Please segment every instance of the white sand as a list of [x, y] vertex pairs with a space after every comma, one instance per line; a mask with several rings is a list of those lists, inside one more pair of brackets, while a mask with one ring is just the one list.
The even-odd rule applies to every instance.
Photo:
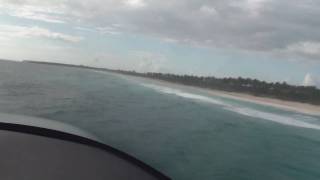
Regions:
[[290, 101], [275, 99], [274, 98], [260, 97], [242, 93], [228, 92], [202, 88], [193, 86], [189, 86], [176, 83], [167, 82], [167, 81], [153, 79], [149, 78], [135, 77], [132, 76], [132, 78], [151, 82], [153, 84], [170, 87], [182, 90], [196, 90], [201, 91], [210, 95], [218, 96], [227, 98], [256, 103], [257, 104], [265, 105], [279, 108], [291, 111], [312, 115], [320, 116], [320, 106], [304, 103]]

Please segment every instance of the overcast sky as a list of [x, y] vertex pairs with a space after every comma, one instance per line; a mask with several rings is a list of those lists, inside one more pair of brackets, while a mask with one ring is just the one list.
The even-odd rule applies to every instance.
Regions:
[[304, 85], [320, 85], [320, 0], [167, 0], [53, 0], [0, 0], [0, 58], [17, 60], [28, 59], [79, 64], [112, 68], [129, 69], [141, 71], [154, 71], [203, 75], [214, 75], [220, 77], [230, 76], [235, 77], [239, 76], [257, 78], [268, 81], [286, 81], [293, 84]]

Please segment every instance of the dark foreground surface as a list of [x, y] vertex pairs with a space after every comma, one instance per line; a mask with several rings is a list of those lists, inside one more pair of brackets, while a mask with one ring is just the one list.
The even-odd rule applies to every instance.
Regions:
[[[0, 114], [0, 167], [1, 169], [0, 180], [17, 180], [21, 179], [28, 180], [69, 180], [73, 179], [82, 180], [92, 179], [97, 180], [104, 180], [108, 179], [121, 180], [146, 180], [169, 179], [164, 175], [140, 161], [120, 151], [91, 139], [84, 137], [38, 126], [24, 125], [20, 123], [16, 124], [17, 121], [32, 120], [32, 118], [6, 115], [7, 114]], [[35, 119], [42, 121], [49, 121], [44, 119]], [[14, 124], [10, 123], [11, 119]], [[60, 127], [64, 125], [59, 124]]]

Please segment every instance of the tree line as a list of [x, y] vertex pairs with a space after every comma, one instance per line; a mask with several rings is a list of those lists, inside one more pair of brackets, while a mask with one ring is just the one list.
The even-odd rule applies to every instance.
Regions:
[[182, 75], [159, 73], [140, 73], [133, 71], [113, 70], [111, 71], [123, 74], [143, 77], [161, 80], [176, 83], [210, 89], [215, 90], [219, 90], [223, 91], [244, 93], [256, 96], [265, 97], [275, 98], [277, 99], [293, 101], [313, 104], [320, 105], [320, 90], [313, 86], [300, 86], [290, 85], [285, 82], [280, 83], [278, 82], [271, 82], [261, 81], [256, 79], [237, 77], [239, 78], [222, 78], [198, 76], [188, 75]]

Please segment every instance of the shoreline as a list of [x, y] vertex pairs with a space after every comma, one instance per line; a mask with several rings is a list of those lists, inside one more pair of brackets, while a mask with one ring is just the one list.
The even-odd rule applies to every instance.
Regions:
[[216, 90], [203, 88], [195, 86], [186, 85], [177, 83], [170, 82], [162, 80], [155, 79], [143, 77], [130, 76], [121, 74], [122, 76], [129, 77], [133, 79], [148, 81], [156, 85], [168, 86], [171, 87], [175, 88], [179, 90], [194, 90], [201, 91], [209, 95], [218, 96], [231, 99], [249, 102], [261, 105], [269, 106], [282, 109], [285, 110], [292, 111], [305, 114], [317, 116], [320, 116], [320, 106], [310, 104], [291, 101], [282, 100], [273, 98], [265, 97], [261, 97], [243, 93], [231, 92]]
[[[220, 90], [216, 90], [212, 89], [189, 85], [180, 84], [180, 83], [171, 82], [163, 80], [150, 78], [121, 73], [121, 71], [117, 70], [113, 70], [102, 68], [98, 68], [80, 65], [65, 64], [49, 62], [27, 61], [22, 61], [22, 62], [39, 64], [43, 64], [59, 66], [73, 67], [93, 70], [101, 72], [106, 72], [119, 75], [124, 77], [129, 77], [133, 79], [142, 79], [147, 81], [151, 81], [155, 84], [166, 86], [174, 87], [181, 90], [192, 89], [203, 92], [209, 95], [218, 96], [242, 101], [249, 102], [262, 105], [274, 107], [282, 109], [311, 115], [320, 116], [320, 105], [315, 105], [307, 103], [296, 102], [296, 101], [283, 100], [270, 97], [265, 97], [255, 96], [250, 94], [234, 92], [229, 92]], [[126, 72], [131, 72], [129, 71], [123, 71]]]

